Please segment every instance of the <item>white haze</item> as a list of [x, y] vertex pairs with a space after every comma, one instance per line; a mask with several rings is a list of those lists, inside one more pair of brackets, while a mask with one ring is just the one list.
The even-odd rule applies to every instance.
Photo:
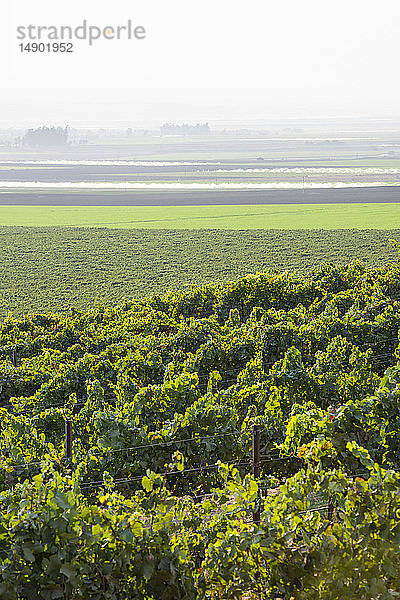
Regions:
[[[169, 183], [163, 182], [158, 183], [154, 182], [150, 183], [144, 182], [40, 182], [0, 181], [0, 190], [19, 189], [78, 190], [82, 189], [89, 190], [181, 190], [231, 190], [236, 189], [251, 190], [308, 189], [317, 189], [365, 187], [380, 187], [390, 185], [386, 182], [267, 182], [254, 183], [250, 182], [201, 182], [187, 183], [173, 182]], [[389, 184], [395, 186], [400, 186], [400, 182], [394, 182]]]
[[143, 166], [147, 167], [174, 166], [200, 166], [219, 165], [219, 162], [202, 162], [168, 161], [140, 161], [118, 160], [59, 160], [54, 160], [0, 160], [0, 165], [5, 164], [10, 164], [19, 166], [26, 165], [48, 165], [71, 166]]
[[217, 169], [208, 170], [205, 172], [220, 173], [244, 173], [249, 174], [254, 173], [277, 174], [286, 174], [291, 175], [295, 174], [324, 175], [340, 175], [344, 174], [353, 175], [372, 175], [389, 174], [400, 175], [400, 168], [384, 168], [376, 167], [349, 168], [317, 167], [296, 167], [288, 168], [284, 167], [274, 168], [252, 168], [247, 168]]
[[[57, 2], [53, 0], [2, 0], [0, 6], [0, 55], [2, 59], [2, 81], [0, 101], [0, 120], [4, 124], [58, 124], [126, 122], [132, 124], [159, 124], [164, 121], [243, 120], [296, 117], [382, 117], [400, 114], [400, 79], [398, 75], [400, 24], [400, 2], [396, 0], [250, 0], [204, 0], [198, 3], [182, 0], [95, 0]], [[128, 18], [147, 27], [149, 37], [141, 43], [104, 41], [68, 56], [20, 54], [15, 33], [16, 26], [29, 24], [80, 24], [84, 18], [93, 23], [113, 24], [126, 22]]]

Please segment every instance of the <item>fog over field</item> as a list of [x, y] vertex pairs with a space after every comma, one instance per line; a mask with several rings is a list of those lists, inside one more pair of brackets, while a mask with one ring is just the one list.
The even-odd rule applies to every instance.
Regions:
[[[26, 135], [4, 140], [0, 150], [0, 204], [20, 204], [24, 197], [27, 204], [95, 204], [102, 204], [143, 205], [222, 204], [338, 202], [392, 202], [398, 199], [397, 189], [400, 183], [400, 123], [394, 119], [385, 121], [360, 119], [347, 122], [341, 120], [313, 121], [302, 119], [289, 122], [279, 120], [264, 122], [264, 128], [229, 130], [210, 126], [207, 134], [196, 135], [196, 126], [174, 127], [179, 132], [174, 135], [165, 135], [162, 127], [144, 130], [114, 128], [68, 128], [68, 138], [57, 146], [33, 145], [26, 142]], [[343, 194], [346, 189], [355, 194]]]
[[[3, 0], [0, 27], [0, 52], [10, 59], [4, 61], [3, 77], [7, 82], [0, 95], [0, 121], [7, 125], [38, 126], [44, 123], [60, 125], [109, 127], [117, 123], [127, 127], [156, 127], [163, 122], [220, 122], [224, 128], [232, 129], [273, 119], [382, 118], [400, 116], [400, 83], [397, 76], [400, 5], [394, 0], [355, 0], [324, 3], [319, 0], [267, 2], [263, 0], [252, 0], [247, 5], [235, 0], [205, 0], [198, 6], [179, 0], [135, 0], [120, 0], [112, 4], [95, 0], [78, 1], [70, 0], [67, 11], [62, 6], [49, 0]], [[87, 41], [74, 41], [74, 52], [68, 54], [48, 53], [39, 56], [20, 51], [16, 34], [17, 26], [62, 25], [74, 27], [81, 25], [84, 19], [91, 25], [126, 25], [127, 19], [146, 28], [146, 37], [143, 41], [99, 39], [90, 46]], [[349, 125], [354, 138], [360, 133]], [[306, 137], [303, 131], [297, 131], [298, 138]]]

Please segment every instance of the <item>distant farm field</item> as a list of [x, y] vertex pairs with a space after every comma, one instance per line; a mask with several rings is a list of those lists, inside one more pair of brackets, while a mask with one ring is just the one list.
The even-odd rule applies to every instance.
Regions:
[[400, 227], [400, 203], [386, 203], [324, 204], [244, 205], [171, 206], [36, 206], [7, 205], [0, 206], [0, 224], [4, 226], [54, 227], [52, 226], [133, 229], [165, 229], [172, 230], [215, 229], [245, 230], [264, 229], [324, 229], [328, 230], [345, 229], [395, 229]]
[[0, 317], [10, 311], [17, 315], [32, 312], [66, 311], [72, 306], [86, 310], [97, 301], [113, 306], [125, 298], [139, 297], [209, 282], [233, 280], [248, 274], [273, 269], [304, 273], [324, 262], [344, 264], [354, 259], [361, 259], [368, 265], [382, 265], [396, 259], [397, 255], [388, 241], [392, 238], [400, 241], [400, 230], [282, 230], [244, 230], [240, 231], [208, 230], [134, 229], [42, 227], [0, 227]]

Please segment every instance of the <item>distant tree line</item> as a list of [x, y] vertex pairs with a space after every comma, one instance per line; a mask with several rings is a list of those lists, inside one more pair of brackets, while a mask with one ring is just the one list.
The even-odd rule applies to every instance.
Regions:
[[172, 123], [166, 123], [161, 126], [161, 135], [206, 135], [210, 133], [210, 128], [208, 123], [192, 125], [186, 124], [179, 125]]
[[21, 138], [20, 143], [25, 146], [64, 146], [68, 144], [69, 129], [68, 125], [64, 128], [60, 127], [51, 127], [43, 126], [36, 129], [29, 129], [25, 135]]

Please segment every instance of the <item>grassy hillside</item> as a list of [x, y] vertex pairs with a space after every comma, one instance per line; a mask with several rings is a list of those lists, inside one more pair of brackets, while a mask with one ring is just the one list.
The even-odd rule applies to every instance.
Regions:
[[229, 229], [234, 230], [253, 229], [329, 229], [392, 229], [400, 226], [400, 203], [369, 203], [339, 204], [297, 204], [265, 205], [171, 206], [131, 206], [127, 207], [83, 206], [0, 206], [0, 218], [2, 225], [17, 226], [54, 226], [157, 229]]
[[64, 311], [71, 305], [81, 308], [89, 308], [97, 299], [110, 306], [124, 298], [131, 298], [160, 292], [170, 287], [174, 289], [216, 280], [227, 281], [254, 272], [275, 269], [303, 273], [323, 262], [343, 264], [357, 258], [370, 265], [382, 265], [395, 258], [395, 254], [387, 240], [391, 238], [400, 239], [399, 230], [377, 231], [346, 230], [342, 231], [260, 230], [235, 232], [214, 230], [204, 231], [136, 230], [68, 228], [15, 228], [1, 227], [0, 232], [0, 316], [10, 311], [17, 314], [35, 311]]

